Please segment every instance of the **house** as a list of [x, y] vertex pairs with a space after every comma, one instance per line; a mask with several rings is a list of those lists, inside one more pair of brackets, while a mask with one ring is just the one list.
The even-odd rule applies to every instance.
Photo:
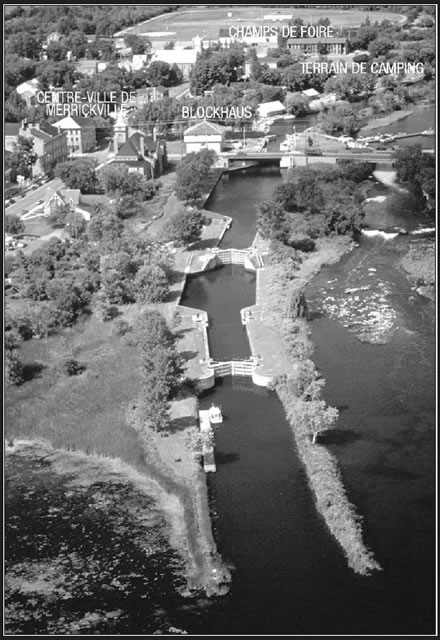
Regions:
[[52, 124], [61, 132], [66, 132], [67, 143], [69, 154], [82, 154], [94, 148], [96, 144], [96, 128], [93, 120], [82, 116], [68, 116]]
[[278, 115], [283, 115], [287, 113], [285, 106], [279, 101], [270, 101], [272, 102], [261, 103], [258, 105], [257, 112], [260, 118], [269, 118]]
[[118, 63], [118, 67], [124, 69], [129, 72], [142, 70], [146, 65], [148, 57], [146, 54], [136, 54], [132, 56], [131, 55], [131, 59], [128, 58], [119, 62]]
[[68, 157], [68, 153], [67, 138], [65, 133], [44, 122], [40, 123], [30, 123], [29, 125], [25, 119], [20, 128], [19, 135], [26, 137], [34, 138], [34, 150], [40, 161], [33, 166], [33, 175], [41, 174], [45, 173], [53, 167], [55, 163], [66, 161]]
[[39, 82], [37, 78], [34, 78], [30, 80], [22, 83], [16, 87], [16, 91], [20, 96], [26, 103], [27, 107], [30, 107], [32, 104], [32, 100], [36, 95], [39, 90]]
[[156, 50], [151, 61], [162, 61], [167, 63], [171, 66], [175, 64], [181, 70], [184, 80], [188, 80], [197, 58], [198, 52], [196, 49], [177, 49], [167, 50]]
[[187, 129], [183, 135], [187, 155], [189, 153], [201, 151], [203, 149], [212, 149], [217, 153], [221, 153], [225, 136], [226, 128], [215, 123], [204, 120]]
[[301, 91], [302, 95], [303, 95], [310, 100], [315, 99], [320, 95], [318, 91], [312, 88], [308, 89]]
[[77, 72], [83, 75], [90, 76], [96, 75], [98, 72], [98, 61], [93, 59], [80, 59], [75, 64], [75, 68]]
[[52, 43], [53, 42], [59, 42], [63, 37], [61, 33], [54, 31], [48, 34], [45, 42], [46, 46]]
[[127, 167], [129, 173], [138, 173], [144, 176], [148, 179], [160, 176], [163, 172], [167, 165], [167, 153], [165, 141], [157, 139], [156, 130], [153, 131], [153, 137], [149, 136], [139, 130], [135, 130], [129, 127], [126, 117], [121, 109], [114, 126], [114, 138], [112, 148], [114, 155], [112, 160], [112, 164], [119, 163]]
[[43, 215], [47, 217], [56, 212], [74, 212], [80, 215], [84, 220], [89, 221], [90, 219], [90, 212], [85, 209], [80, 207], [81, 201], [81, 191], [78, 189], [71, 189], [61, 188], [56, 190], [49, 187], [44, 194]]
[[319, 37], [317, 38], [291, 38], [287, 40], [287, 45], [288, 49], [294, 52], [300, 52], [306, 55], [317, 55], [321, 54], [330, 55], [345, 55], [347, 52], [347, 38], [343, 37]]
[[20, 123], [10, 123], [6, 122], [4, 125], [4, 147], [5, 151], [13, 152], [14, 143], [15, 143], [19, 134], [20, 128]]

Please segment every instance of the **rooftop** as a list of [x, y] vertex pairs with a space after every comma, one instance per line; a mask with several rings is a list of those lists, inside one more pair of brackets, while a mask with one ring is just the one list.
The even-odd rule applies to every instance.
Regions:
[[4, 125], [4, 135], [7, 136], [18, 136], [20, 128], [20, 123], [10, 123], [6, 122]]
[[223, 135], [226, 129], [224, 127], [209, 121], [204, 120], [190, 127], [184, 132], [184, 136], [189, 134], [194, 135], [219, 135], [219, 134]]

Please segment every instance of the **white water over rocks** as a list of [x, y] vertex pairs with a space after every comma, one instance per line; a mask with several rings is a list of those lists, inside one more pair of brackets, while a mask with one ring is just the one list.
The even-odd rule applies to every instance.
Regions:
[[397, 232], [387, 232], [380, 230], [376, 229], [374, 230], [364, 229], [360, 232], [364, 235], [368, 237], [375, 237], [379, 236], [384, 238], [384, 240], [389, 240], [393, 239], [399, 235], [399, 233]]

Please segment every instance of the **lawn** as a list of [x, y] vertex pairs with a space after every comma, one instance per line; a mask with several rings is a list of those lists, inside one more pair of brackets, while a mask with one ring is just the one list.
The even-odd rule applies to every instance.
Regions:
[[[25, 366], [26, 382], [18, 387], [8, 387], [5, 404], [6, 435], [34, 438], [46, 438], [55, 447], [75, 449], [120, 458], [136, 467], [142, 458], [142, 449], [136, 432], [126, 424], [126, 410], [140, 394], [141, 384], [136, 347], [128, 345], [126, 339], [113, 335], [111, 322], [105, 323], [93, 317], [80, 322], [72, 329], [44, 340], [25, 341], [20, 351], [20, 357]], [[69, 377], [58, 372], [57, 366], [63, 356], [74, 357], [86, 365], [86, 371], [81, 375]]]
[[189, 41], [197, 35], [210, 39], [217, 39], [220, 27], [228, 27], [240, 23], [244, 26], [282, 24], [264, 20], [264, 16], [278, 13], [291, 15], [302, 18], [305, 23], [316, 22], [321, 18], [328, 18], [333, 26], [340, 27], [345, 26], [356, 27], [366, 20], [367, 15], [372, 23], [386, 19], [392, 22], [398, 22], [402, 20], [402, 16], [396, 13], [373, 11], [348, 10], [308, 8], [304, 9], [288, 7], [282, 5], [269, 7], [255, 6], [242, 7], [232, 6], [226, 6], [220, 9], [193, 8], [173, 13], [167, 14], [141, 24], [131, 30], [137, 34], [146, 33], [154, 43], [155, 36], [150, 33], [162, 33], [157, 37], [162, 40], [166, 37], [167, 40], [184, 41]]

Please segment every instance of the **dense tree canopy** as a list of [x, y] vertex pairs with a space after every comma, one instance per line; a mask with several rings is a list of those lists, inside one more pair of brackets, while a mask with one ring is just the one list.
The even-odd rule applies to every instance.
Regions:
[[55, 175], [61, 178], [67, 187], [73, 189], [80, 189], [84, 194], [96, 193], [96, 189], [98, 185], [98, 181], [96, 173], [97, 162], [93, 159], [87, 158], [78, 158], [78, 159], [66, 161], [57, 165], [55, 171]]
[[215, 151], [204, 149], [202, 151], [186, 155], [182, 160], [177, 170], [176, 190], [175, 191], [178, 198], [187, 201], [194, 201], [201, 197], [204, 184], [210, 170], [216, 159]]

